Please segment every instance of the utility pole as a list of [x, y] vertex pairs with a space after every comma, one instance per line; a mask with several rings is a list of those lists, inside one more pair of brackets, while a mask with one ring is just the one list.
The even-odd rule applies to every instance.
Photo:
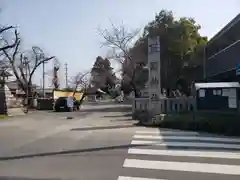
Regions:
[[45, 62], [41, 63], [43, 64], [43, 72], [42, 76], [43, 80], [43, 87], [42, 91], [43, 93], [43, 97], [45, 97]]
[[68, 88], [68, 65], [69, 64], [65, 63], [65, 76], [66, 84], [66, 88]]
[[[26, 108], [25, 113], [28, 113], [29, 96], [28, 98], [29, 95], [29, 89], [30, 89], [32, 88], [28, 86], [30, 85], [28, 81], [27, 81], [25, 85], [26, 87], [25, 86], [26, 90]], [[24, 60], [22, 66], [23, 64], [23, 68], [25, 68], [25, 74], [27, 80], [28, 78], [28, 73], [29, 61], [26, 56], [25, 58], [24, 56]]]

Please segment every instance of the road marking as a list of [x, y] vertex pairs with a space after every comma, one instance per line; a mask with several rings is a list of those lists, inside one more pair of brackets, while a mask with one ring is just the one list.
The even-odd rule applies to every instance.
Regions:
[[134, 140], [130, 143], [136, 145], [152, 145], [168, 147], [196, 147], [211, 148], [215, 148], [232, 149], [240, 149], [240, 145], [231, 144], [215, 143], [210, 143], [192, 142], [165, 142], [163, 143], [155, 141]]
[[118, 180], [165, 180], [167, 179], [162, 179], [148, 178], [134, 177], [133, 177], [120, 176], [119, 175]]
[[152, 131], [136, 131], [136, 134], [151, 134], [166, 135], [178, 135], [182, 134], [187, 135], [197, 135], [200, 133], [194, 132], [190, 132], [176, 131], [172, 132], [174, 131], [163, 131], [156, 130]]
[[175, 156], [194, 157], [199, 157], [214, 158], [218, 158], [235, 159], [240, 159], [240, 153], [225, 152], [213, 151], [203, 151], [181, 150], [166, 150], [160, 149], [162, 150], [146, 149], [140, 149], [130, 148], [128, 151], [129, 154], [133, 154], [152, 155], [160, 155], [171, 156]]
[[234, 165], [224, 165], [218, 164], [198, 163], [179, 162], [161, 161], [154, 161], [144, 160], [130, 159], [126, 159], [124, 163], [123, 167], [128, 168], [139, 168], [146, 169], [163, 170], [182, 171], [193, 172], [212, 173], [219, 174], [238, 175], [240, 175], [240, 166]]
[[240, 141], [240, 139], [234, 138], [224, 138], [212, 137], [208, 137], [192, 136], [160, 136], [144, 135], [134, 135], [133, 138], [140, 139], [149, 139], [166, 140], [196, 140], [209, 141], [224, 142], [228, 142], [239, 143]]

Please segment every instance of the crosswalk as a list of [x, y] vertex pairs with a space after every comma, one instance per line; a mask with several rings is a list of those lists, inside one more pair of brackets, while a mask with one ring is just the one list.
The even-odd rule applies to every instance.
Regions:
[[128, 149], [128, 154], [124, 162], [121, 174], [118, 178], [118, 180], [187, 180], [185, 179], [194, 180], [210, 180], [214, 179], [223, 180], [240, 180], [240, 138], [234, 138], [224, 137], [202, 134], [195, 132], [175, 131], [154, 129], [152, 128], [147, 128], [141, 131], [136, 131], [131, 142], [132, 147]]

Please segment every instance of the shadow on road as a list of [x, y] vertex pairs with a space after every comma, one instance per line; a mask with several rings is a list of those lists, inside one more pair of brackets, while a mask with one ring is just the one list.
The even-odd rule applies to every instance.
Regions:
[[126, 114], [119, 115], [111, 116], [103, 116], [103, 118], [112, 118], [125, 117], [132, 117], [132, 113], [128, 113]]
[[52, 179], [51, 177], [51, 179], [47, 178], [49, 179], [43, 178], [31, 178], [33, 177], [29, 178], [23, 177], [7, 176], [0, 176], [0, 180], [63, 180], [61, 179], [55, 179], [57, 178]]
[[120, 145], [114, 146], [102, 147], [87, 149], [83, 149], [69, 150], [53, 152], [48, 152], [32, 154], [28, 154], [15, 156], [1, 157], [0, 156], [0, 161], [4, 161], [20, 159], [30, 158], [39, 157], [49, 156], [60, 155], [72, 154], [79, 153], [90, 152], [99, 151], [108, 150], [123, 149], [127, 149], [135, 147], [144, 146], [149, 146], [147, 145], [136, 145], [128, 144], [126, 145]]
[[104, 126], [92, 127], [78, 128], [74, 128], [70, 130], [72, 131], [82, 131], [97, 130], [114, 129], [125, 128], [129, 128], [136, 127], [136, 124], [132, 124], [128, 125], [122, 125], [108, 126]]
[[85, 108], [81, 109], [80, 108], [80, 112], [130, 112], [132, 109], [132, 107], [103, 107], [105, 108], [100, 108], [84, 109]]

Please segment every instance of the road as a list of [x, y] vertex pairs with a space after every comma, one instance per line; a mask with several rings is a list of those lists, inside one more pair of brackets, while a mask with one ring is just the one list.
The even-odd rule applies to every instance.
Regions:
[[[210, 180], [214, 179], [223, 180], [240, 180], [240, 139], [216, 136], [207, 134], [202, 134], [194, 132], [187, 132], [154, 128], [148, 128], [136, 126], [129, 115], [129, 105], [95, 105], [85, 105], [83, 109], [79, 112], [69, 113], [35, 112], [31, 113], [26, 117], [16, 118], [6, 121], [0, 121], [0, 179], [27, 180], [51, 180], [61, 179], [84, 180], [184, 180], [188, 179], [199, 180]], [[65, 117], [73, 117], [71, 120]]]

